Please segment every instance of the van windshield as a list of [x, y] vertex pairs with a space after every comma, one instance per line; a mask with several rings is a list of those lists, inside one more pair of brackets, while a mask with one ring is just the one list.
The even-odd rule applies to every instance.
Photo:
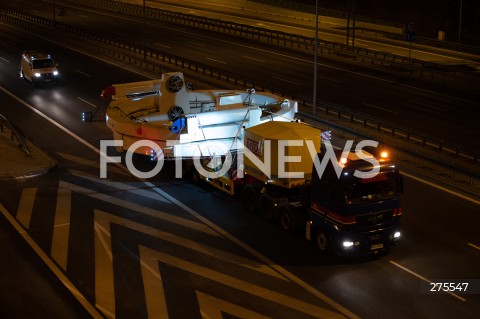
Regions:
[[53, 60], [51, 59], [41, 59], [37, 60], [34, 60], [33, 63], [33, 68], [36, 69], [50, 68], [55, 67], [55, 64]]

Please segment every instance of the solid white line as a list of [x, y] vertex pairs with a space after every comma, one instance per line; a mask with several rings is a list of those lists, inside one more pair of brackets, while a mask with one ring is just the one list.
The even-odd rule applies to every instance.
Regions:
[[252, 60], [263, 63], [265, 63], [265, 61], [260, 59], [255, 58], [247, 56], [243, 56], [244, 58]]
[[475, 204], [480, 205], [480, 201], [467, 196], [455, 191], [450, 190], [442, 186], [433, 183], [422, 179], [410, 174], [402, 172], [401, 174], [407, 177], [435, 188], [439, 190], [443, 191], [455, 196], [471, 202]]
[[50, 255], [57, 263], [61, 267], [66, 271], [67, 270], [68, 254], [68, 247], [70, 230], [71, 214], [71, 191], [68, 189], [63, 187], [63, 182], [59, 181], [59, 188], [57, 194], [57, 200], [55, 213], [54, 226], [51, 244]]
[[76, 98], [83, 102], [95, 108], [97, 108], [97, 106], [92, 103], [89, 102], [84, 99], [80, 98], [82, 97], [78, 97]]
[[383, 107], [376, 106], [368, 103], [364, 103], [362, 104], [376, 109], [377, 109], [388, 112], [398, 115], [400, 114], [400, 113], [393, 111], [390, 110]]
[[[389, 262], [399, 268], [422, 280], [430, 284], [433, 283], [433, 282], [426, 278], [403, 266], [395, 262], [390, 260]], [[458, 295], [449, 291], [445, 291], [445, 292], [462, 301], [466, 301], [467, 300]]]
[[445, 108], [437, 107], [433, 105], [428, 104], [413, 100], [407, 100], [408, 102], [423, 106], [424, 106], [431, 109], [439, 111], [445, 112]]
[[274, 79], [282, 81], [293, 84], [300, 86], [302, 84], [288, 80], [281, 78], [275, 77], [271, 77]]
[[206, 45], [194, 42], [188, 42], [191, 44], [202, 47], [205, 47]]
[[340, 80], [339, 80], [331, 78], [318, 75], [317, 76], [317, 77], [322, 78], [328, 80], [332, 82], [340, 83], [344, 83]]
[[227, 63], [222, 61], [206, 57], [207, 60], [209, 60], [217, 62], [223, 64], [227, 64]]
[[154, 45], [167, 48], [167, 49], [171, 49], [171, 47], [163, 44], [157, 43], [155, 41]]
[[480, 250], [480, 246], [474, 245], [476, 244], [468, 243], [468, 245], [476, 249]]
[[104, 318], [87, 300], [66, 276], [50, 258], [46, 254], [22, 227], [17, 221], [13, 218], [11, 213], [7, 211], [5, 207], [0, 203], [0, 211], [4, 216], [16, 230], [24, 239], [27, 244], [31, 247], [42, 260], [47, 267], [53, 272], [62, 283], [72, 294], [80, 303], [90, 314], [94, 318], [102, 319]]
[[4, 58], [0, 57], [0, 59], [8, 63], [10, 63], [10, 61]]
[[91, 77], [91, 75], [82, 71], [81, 71], [77, 69], [75, 69], [75, 71], [87, 77]]

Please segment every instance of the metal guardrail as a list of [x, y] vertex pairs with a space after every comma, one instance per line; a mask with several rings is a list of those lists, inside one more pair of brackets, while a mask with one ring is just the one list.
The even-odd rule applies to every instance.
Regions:
[[[415, 147], [405, 148], [396, 148], [390, 151], [393, 158], [399, 161], [412, 165], [440, 176], [446, 177], [451, 180], [472, 187], [478, 191], [480, 188], [480, 174], [469, 171], [458, 166], [451, 162], [441, 161], [433, 159], [419, 152]], [[369, 137], [364, 134], [359, 133], [351, 128], [325, 120], [304, 112], [299, 112], [298, 115], [301, 120], [315, 126], [324, 128], [326, 130], [331, 130], [338, 137], [346, 139], [351, 139], [357, 142]]]
[[31, 157], [31, 153], [22, 137], [21, 136], [15, 129], [11, 123], [1, 114], [0, 115], [0, 133], [3, 133], [6, 129], [10, 130], [11, 133], [10, 138], [12, 141], [17, 143], [17, 144], [27, 155]]
[[[179, 24], [215, 32], [229, 34], [235, 36], [273, 45], [299, 50], [313, 54], [315, 45], [315, 38], [278, 31], [219, 20], [165, 10], [122, 2], [107, 0], [70, 0], [66, 1], [89, 7], [93, 7], [134, 16], [147, 18], [165, 22]], [[447, 65], [443, 65], [365, 48], [355, 47], [353, 51], [349, 51], [347, 45], [325, 40], [318, 40], [318, 53], [338, 58], [353, 60], [355, 62], [390, 68], [404, 72], [411, 76], [451, 85], [470, 86], [472, 81], [478, 81], [480, 86], [480, 74], [463, 70]]]
[[[247, 87], [251, 87], [276, 94], [299, 101], [303, 107], [307, 108], [312, 105], [312, 101], [308, 98], [281, 91], [271, 86], [263, 84], [255, 80], [250, 80], [238, 75], [193, 61], [177, 57], [155, 50], [147, 48], [147, 51], [135, 44], [110, 39], [100, 35], [94, 35], [62, 23], [54, 23], [50, 20], [43, 18], [21, 14], [17, 16], [25, 16], [31, 20], [25, 20], [9, 15], [2, 15], [2, 19], [8, 22], [22, 24], [22, 26], [38, 29], [38, 22], [49, 27], [53, 27], [81, 37], [87, 41], [93, 41], [89, 48], [95, 48], [103, 54], [137, 67], [156, 73], [162, 73], [168, 70], [166, 64], [177, 70], [180, 68], [233, 84]], [[374, 120], [369, 117], [344, 110], [340, 107], [324, 103], [317, 106], [317, 110], [326, 114], [361, 125], [367, 128], [396, 137], [423, 147], [428, 147], [445, 154], [449, 154], [457, 158], [465, 160], [471, 163], [478, 163], [480, 159], [479, 153], [463, 150], [453, 144], [439, 142], [420, 134]], [[429, 159], [417, 157], [413, 160], [416, 164], [429, 162], [435, 171], [453, 165]], [[467, 175], [474, 178], [470, 184], [476, 185], [477, 177], [471, 173]], [[453, 173], [454, 168], [450, 167], [451, 176], [459, 176]], [[463, 170], [460, 174], [466, 174]]]

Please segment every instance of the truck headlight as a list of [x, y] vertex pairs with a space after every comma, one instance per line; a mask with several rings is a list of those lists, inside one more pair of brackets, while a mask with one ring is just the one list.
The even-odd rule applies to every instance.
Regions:
[[58, 74], [58, 71], [54, 71], [53, 74], [54, 76], [58, 76], [59, 72]]
[[41, 74], [37, 72], [38, 73], [34, 73], [34, 76], [37, 77], [41, 77]]
[[401, 235], [400, 231], [396, 231], [395, 233], [394, 231], [393, 238], [395, 239], [399, 239]]

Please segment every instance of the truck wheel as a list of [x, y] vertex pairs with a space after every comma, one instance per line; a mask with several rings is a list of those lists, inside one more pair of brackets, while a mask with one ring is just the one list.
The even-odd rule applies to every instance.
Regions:
[[292, 233], [294, 229], [292, 217], [290, 209], [287, 205], [281, 205], [279, 208], [279, 221], [282, 228], [283, 229], [288, 233]]
[[264, 219], [270, 222], [274, 222], [275, 220], [275, 216], [273, 200], [272, 200], [271, 196], [267, 195], [268, 194], [263, 194], [260, 199], [260, 212], [261, 214]]
[[323, 231], [321, 230], [317, 230], [316, 232], [315, 239], [315, 243], [318, 248], [321, 252], [326, 252], [328, 249], [328, 241], [327, 237]]
[[247, 185], [244, 189], [243, 194], [243, 199], [245, 206], [249, 212], [254, 213], [258, 213], [258, 198], [256, 189], [251, 185]]

